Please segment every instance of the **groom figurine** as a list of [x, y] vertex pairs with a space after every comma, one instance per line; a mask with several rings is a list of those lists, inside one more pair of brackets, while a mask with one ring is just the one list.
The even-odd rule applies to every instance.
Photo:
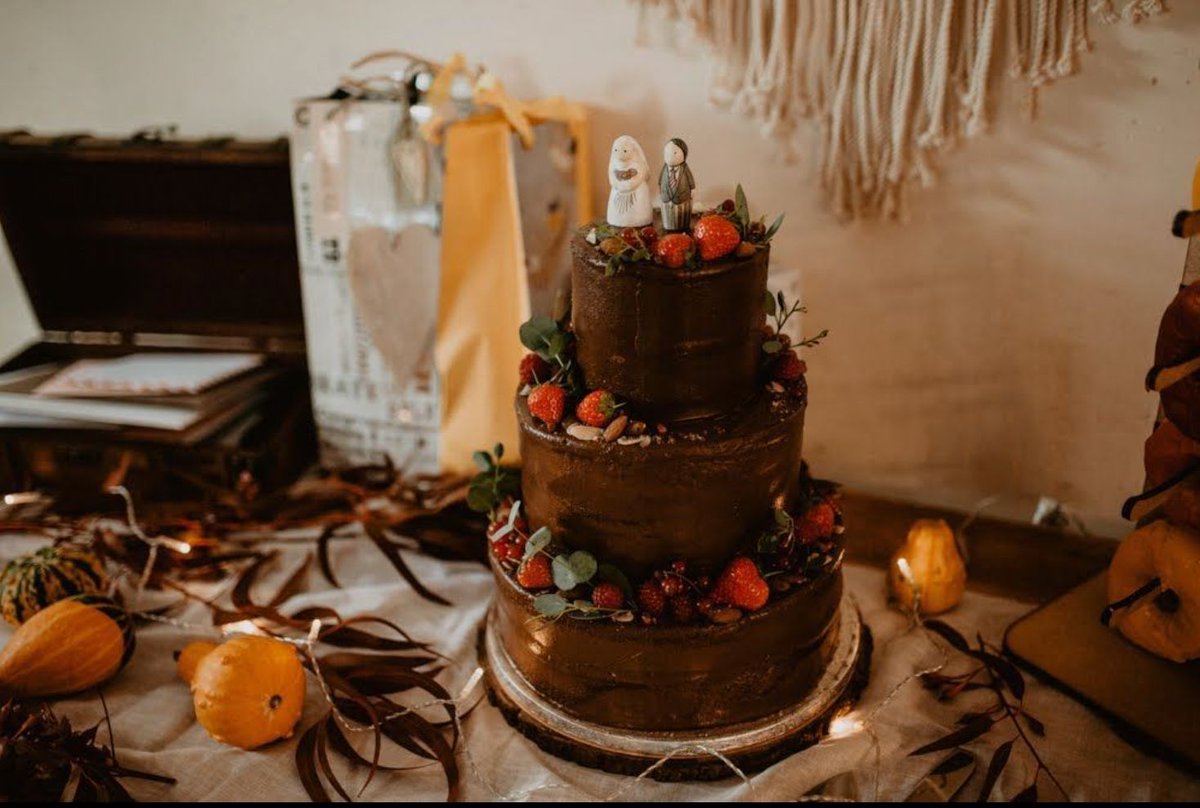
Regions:
[[663, 229], [669, 231], [686, 231], [690, 229], [692, 201], [692, 193], [694, 186], [694, 178], [686, 162], [688, 147], [681, 138], [672, 138], [664, 146], [664, 164], [660, 173], [659, 182]]

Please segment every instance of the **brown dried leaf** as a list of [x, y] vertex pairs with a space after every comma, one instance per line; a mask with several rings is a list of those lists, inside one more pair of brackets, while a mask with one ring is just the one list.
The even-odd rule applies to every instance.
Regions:
[[947, 641], [957, 650], [964, 653], [970, 653], [969, 645], [961, 633], [941, 620], [932, 619], [934, 620], [927, 620], [922, 623], [923, 627], [937, 634]]
[[997, 747], [992, 757], [982, 785], [978, 800], [980, 802], [986, 802], [1009, 760], [1015, 739], [1010, 739]]
[[1037, 786], [1036, 781], [1020, 792], [1012, 798], [1011, 802], [1038, 802], [1038, 797]]
[[909, 753], [910, 757], [937, 751], [944, 751], [968, 743], [986, 733], [995, 722], [989, 717], [980, 717], [940, 738]]
[[386, 536], [382, 528], [377, 525], [368, 522], [363, 524], [366, 533], [393, 566], [421, 597], [429, 601], [442, 605], [452, 605], [449, 601], [426, 588], [416, 577], [403, 559], [397, 547]]
[[314, 802], [327, 803], [332, 802], [321, 781], [316, 764], [316, 749], [318, 741], [318, 729], [324, 718], [308, 728], [302, 735], [297, 744], [295, 752], [295, 760], [301, 783], [309, 797]]
[[324, 527], [316, 541], [316, 551], [320, 570], [327, 581], [335, 588], [341, 588], [333, 572], [329, 556], [329, 544], [342, 526], [338, 523]]

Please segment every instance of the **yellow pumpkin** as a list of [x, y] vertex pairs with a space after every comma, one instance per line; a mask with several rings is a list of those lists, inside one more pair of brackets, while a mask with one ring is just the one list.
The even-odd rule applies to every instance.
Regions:
[[888, 579], [891, 592], [904, 608], [911, 611], [914, 601], [914, 587], [901, 572], [898, 562], [901, 558], [905, 559], [915, 582], [920, 590], [920, 613], [927, 615], [939, 614], [953, 608], [961, 599], [965, 591], [966, 579], [966, 568], [958, 549], [953, 529], [942, 519], [921, 519], [913, 523], [903, 544], [894, 554], [889, 565]]
[[176, 654], [177, 672], [180, 678], [186, 683], [190, 683], [193, 679], [195, 670], [201, 659], [211, 651], [218, 647], [216, 643], [204, 641], [196, 641], [189, 644]]
[[0, 694], [19, 697], [42, 697], [59, 696], [82, 691], [106, 681], [116, 674], [132, 653], [133, 637], [126, 613], [109, 599], [93, 596], [75, 596], [55, 603], [35, 613], [18, 628], [0, 653]]
[[197, 663], [190, 683], [197, 720], [215, 740], [244, 749], [253, 749], [281, 738], [290, 737], [303, 711], [306, 684], [304, 669], [293, 646], [268, 637], [242, 636], [230, 640], [209, 651]]
[[1157, 655], [1181, 663], [1200, 657], [1200, 533], [1159, 520], [1135, 530], [1121, 542], [1112, 560], [1108, 574], [1108, 595], [1110, 601], [1120, 601], [1157, 580], [1159, 584], [1143, 597], [1114, 612], [1111, 624], [1132, 642]]

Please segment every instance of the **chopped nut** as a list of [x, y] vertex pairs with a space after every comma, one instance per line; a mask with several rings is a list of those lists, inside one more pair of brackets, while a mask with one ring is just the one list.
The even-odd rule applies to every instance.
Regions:
[[635, 420], [635, 421], [630, 422], [626, 430], [627, 435], [636, 437], [645, 433], [647, 426], [645, 422]]
[[780, 394], [786, 391], [783, 385], [775, 381], [769, 382], [768, 389], [769, 391], [775, 394]]
[[585, 441], [593, 441], [598, 439], [603, 435], [603, 431], [599, 428], [586, 425], [580, 423], [576, 423], [566, 427], [566, 432], [571, 436], [577, 439]]
[[771, 582], [771, 586], [774, 591], [780, 593], [787, 592], [791, 587], [791, 582], [781, 577], [774, 577]]
[[643, 435], [639, 437], [634, 437], [626, 435], [617, 439], [617, 443], [620, 445], [638, 445], [644, 447], [649, 446], [651, 442], [651, 437], [647, 435]]
[[668, 430], [665, 424], [660, 423], [655, 425], [656, 434], [663, 435], [667, 434]]
[[595, 245], [597, 244], [597, 232], [595, 227], [590, 229], [584, 239], [590, 244]]
[[718, 608], [708, 613], [707, 615], [712, 622], [718, 624], [726, 624], [738, 621], [742, 618], [743, 614], [741, 610], [734, 608]]
[[615, 612], [612, 616], [612, 620], [619, 623], [629, 623], [634, 621], [635, 617], [633, 612], [626, 610]]
[[743, 241], [738, 246], [735, 251], [735, 256], [745, 258], [754, 254], [756, 250], [755, 246], [749, 242]]
[[607, 255], [614, 256], [622, 252], [626, 246], [625, 242], [621, 238], [613, 236], [605, 239], [598, 244], [599, 249]]
[[623, 435], [626, 429], [629, 419], [627, 415], [621, 414], [616, 417], [604, 430], [602, 439], [606, 442], [613, 442]]

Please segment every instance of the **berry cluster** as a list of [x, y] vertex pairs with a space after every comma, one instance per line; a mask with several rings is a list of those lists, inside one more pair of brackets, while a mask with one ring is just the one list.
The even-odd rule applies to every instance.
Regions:
[[494, 558], [523, 588], [535, 596], [535, 608], [544, 617], [555, 619], [566, 614], [582, 619], [608, 618], [618, 622], [639, 621], [647, 625], [661, 624], [730, 623], [764, 607], [771, 598], [822, 574], [837, 561], [840, 508], [836, 486], [804, 475], [801, 486], [801, 506], [796, 515], [777, 509], [772, 527], [761, 535], [753, 547], [734, 558], [714, 576], [703, 570], [692, 570], [684, 560], [676, 560], [634, 587], [620, 571], [582, 551], [570, 552], [555, 545], [549, 531], [544, 527], [530, 534], [527, 521], [520, 513], [520, 503], [506, 500], [495, 512], [487, 533]]

